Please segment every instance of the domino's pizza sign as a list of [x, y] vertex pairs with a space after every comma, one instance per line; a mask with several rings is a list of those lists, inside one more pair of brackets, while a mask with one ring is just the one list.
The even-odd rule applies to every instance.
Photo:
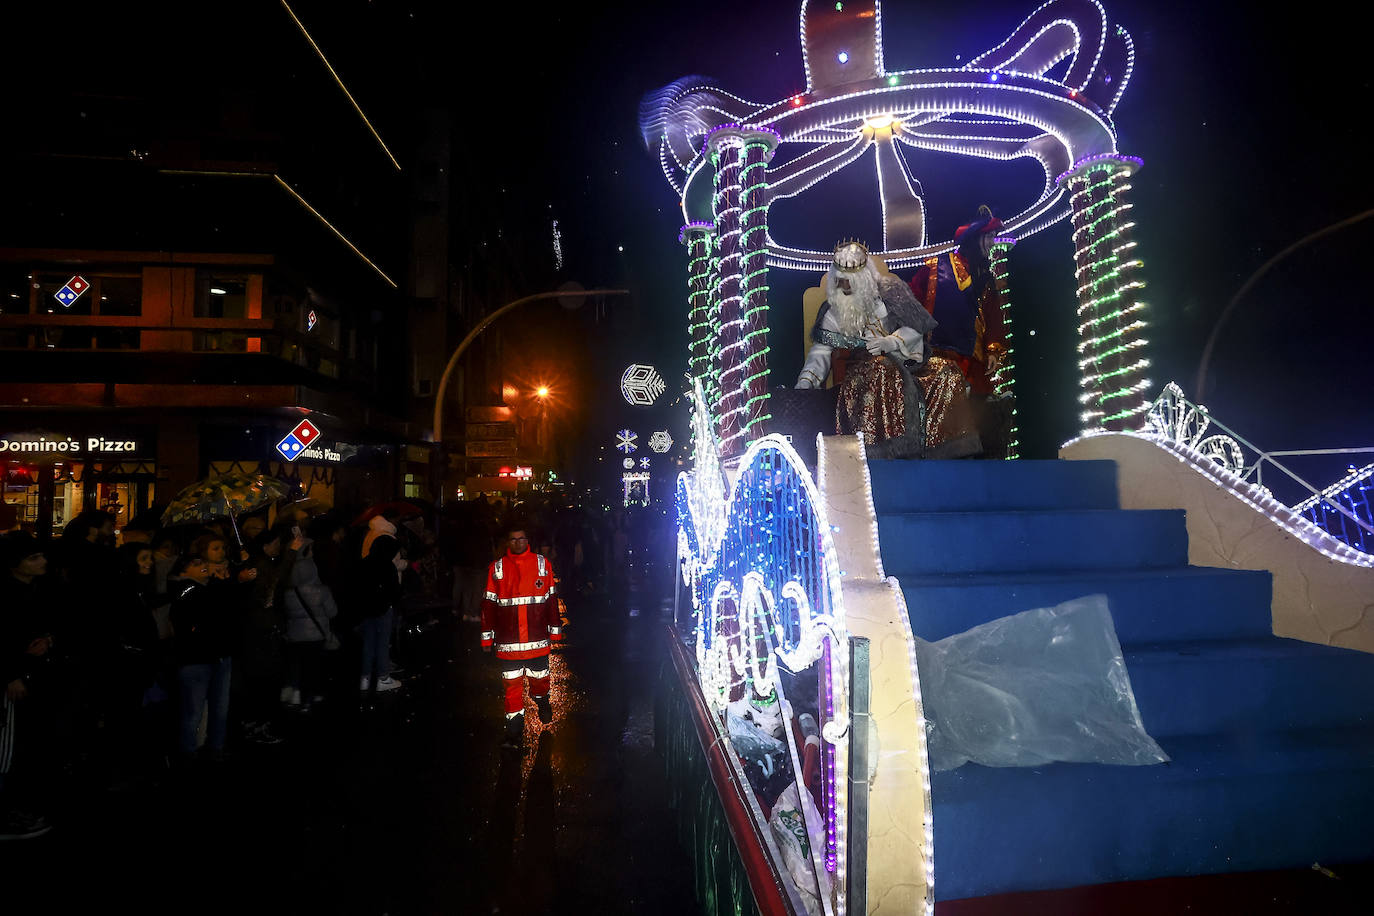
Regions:
[[320, 435], [320, 431], [307, 420], [303, 420], [276, 445], [276, 450], [288, 461], [294, 462]]
[[70, 307], [89, 287], [88, 282], [78, 275], [73, 277], [53, 296], [65, 307]]

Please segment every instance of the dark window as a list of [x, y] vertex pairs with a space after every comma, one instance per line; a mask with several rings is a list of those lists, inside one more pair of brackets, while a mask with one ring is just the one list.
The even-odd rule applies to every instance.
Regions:
[[243, 278], [232, 278], [218, 277], [202, 273], [198, 277], [198, 286], [195, 317], [210, 318], [239, 319], [247, 317], [247, 281]]
[[97, 276], [94, 281], [94, 288], [92, 292], [98, 296], [98, 314], [110, 316], [140, 316], [142, 312], [141, 304], [142, 288], [141, 276]]
[[[197, 292], [195, 304], [195, 316], [199, 318], [224, 319], [227, 323], [247, 319], [247, 278], [240, 275], [218, 275], [205, 271], [199, 271], [197, 277]], [[245, 352], [248, 335], [240, 331], [227, 331], [201, 331], [194, 335], [193, 347], [197, 350]]]
[[0, 267], [0, 314], [26, 314], [29, 310], [31, 280], [27, 269], [12, 267]]

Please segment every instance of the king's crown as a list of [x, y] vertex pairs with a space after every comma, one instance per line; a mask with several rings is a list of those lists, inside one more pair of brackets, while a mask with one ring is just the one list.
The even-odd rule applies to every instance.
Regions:
[[866, 245], [860, 241], [851, 240], [837, 243], [834, 253], [834, 263], [836, 268], [842, 271], [856, 271], [862, 269], [865, 265], [869, 256]]

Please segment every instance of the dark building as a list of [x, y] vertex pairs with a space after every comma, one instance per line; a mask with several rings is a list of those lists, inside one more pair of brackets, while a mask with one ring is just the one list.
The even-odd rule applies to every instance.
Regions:
[[[13, 128], [5, 145], [0, 222], [0, 457], [5, 469], [5, 501], [40, 532], [87, 506], [119, 507], [121, 523], [205, 474], [237, 467], [282, 476], [322, 503], [346, 506], [397, 495], [433, 497], [427, 416], [447, 351], [450, 313], [449, 120], [410, 94], [375, 121], [325, 60], [303, 22], [285, 4], [246, 3], [225, 19], [183, 4], [153, 3], [133, 11], [112, 5], [83, 10], [80, 47], [67, 53], [56, 44], [33, 42], [15, 57], [4, 121]], [[372, 67], [360, 75], [387, 81], [368, 86], [370, 99], [397, 98], [411, 72]], [[321, 434], [289, 461], [276, 445], [303, 419]], [[30, 12], [11, 34], [60, 35], [56, 12]]]

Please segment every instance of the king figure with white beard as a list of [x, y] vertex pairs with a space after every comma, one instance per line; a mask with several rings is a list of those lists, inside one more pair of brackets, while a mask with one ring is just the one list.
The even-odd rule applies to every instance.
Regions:
[[826, 276], [827, 302], [819, 311], [812, 333], [813, 342], [797, 382], [796, 388], [821, 388], [832, 371], [839, 387], [835, 431], [841, 434], [863, 433], [870, 458], [955, 458], [979, 453], [982, 447], [969, 411], [966, 381], [956, 362], [929, 354], [927, 339], [938, 324], [899, 277], [880, 274], [862, 243], [850, 242], [836, 246], [833, 265]]

